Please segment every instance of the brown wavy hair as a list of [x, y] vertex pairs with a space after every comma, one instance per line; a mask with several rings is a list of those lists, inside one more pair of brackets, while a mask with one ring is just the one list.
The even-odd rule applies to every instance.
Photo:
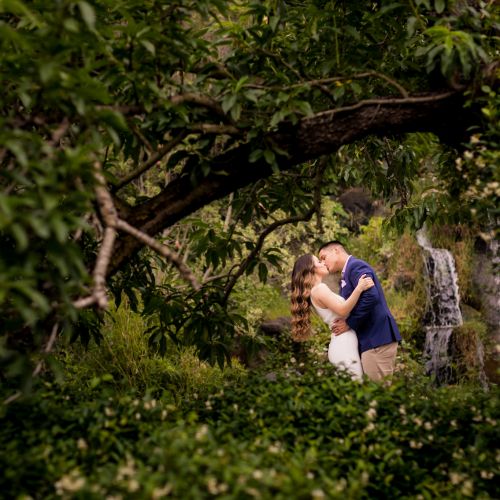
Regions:
[[293, 340], [299, 342], [308, 340], [312, 334], [310, 320], [310, 307], [311, 309], [310, 295], [311, 289], [314, 283], [314, 276], [315, 276], [313, 256], [310, 254], [305, 254], [297, 259], [292, 272], [291, 283], [291, 312], [292, 316], [291, 325], [291, 332]]

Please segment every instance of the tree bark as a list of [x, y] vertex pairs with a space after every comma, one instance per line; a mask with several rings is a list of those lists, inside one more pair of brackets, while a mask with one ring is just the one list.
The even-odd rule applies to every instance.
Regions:
[[[279, 170], [286, 170], [306, 161], [336, 152], [339, 147], [371, 135], [391, 136], [412, 132], [433, 132], [444, 142], [457, 145], [463, 141], [467, 128], [474, 123], [475, 113], [463, 107], [465, 100], [462, 93], [458, 92], [438, 92], [410, 98], [370, 100], [352, 106], [325, 111], [299, 121], [296, 125], [286, 124], [280, 126], [279, 130], [268, 135], [269, 142], [287, 152], [287, 156], [277, 156]], [[128, 214], [120, 215], [130, 224], [153, 236], [205, 205], [234, 191], [271, 175], [273, 171], [270, 165], [262, 158], [254, 163], [247, 161], [255, 145], [244, 144], [213, 159], [211, 171], [207, 176], [194, 182], [190, 172], [186, 172], [166, 186], [160, 194], [130, 210]], [[108, 272], [113, 275], [131, 256], [143, 246], [141, 242], [127, 235], [120, 235]]]

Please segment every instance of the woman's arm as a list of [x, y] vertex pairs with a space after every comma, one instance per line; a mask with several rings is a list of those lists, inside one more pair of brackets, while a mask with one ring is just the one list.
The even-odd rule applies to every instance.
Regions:
[[348, 299], [344, 301], [336, 294], [329, 289], [327, 285], [319, 286], [312, 290], [311, 296], [317, 304], [321, 307], [327, 308], [339, 315], [344, 317], [348, 316], [358, 301], [363, 291], [375, 286], [373, 281], [370, 276], [362, 275], [359, 280], [357, 285]]

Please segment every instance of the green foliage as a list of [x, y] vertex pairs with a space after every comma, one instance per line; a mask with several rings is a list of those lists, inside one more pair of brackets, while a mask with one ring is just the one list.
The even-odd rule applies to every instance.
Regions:
[[416, 230], [426, 222], [430, 225], [468, 225], [471, 231], [482, 234], [485, 239], [490, 240], [495, 237], [495, 222], [498, 218], [498, 202], [500, 195], [500, 158], [499, 154], [500, 134], [498, 107], [500, 102], [500, 95], [488, 86], [483, 86], [475, 97], [482, 105], [482, 132], [472, 128], [468, 141], [463, 144], [463, 152], [458, 156], [453, 156], [450, 151], [437, 151], [435, 143], [420, 160], [421, 164], [410, 192], [414, 194], [408, 201], [407, 205], [396, 210], [391, 219], [391, 225], [401, 231], [406, 227]]
[[64, 369], [65, 383], [78, 388], [83, 395], [91, 395], [96, 387], [103, 385], [113, 394], [128, 394], [134, 392], [141, 396], [148, 394], [156, 397], [166, 391], [185, 396], [210, 390], [218, 386], [224, 376], [228, 381], [233, 373], [235, 381], [241, 374], [241, 368], [235, 360], [232, 367], [227, 367], [224, 372], [199, 360], [193, 348], [176, 345], [170, 340], [166, 355], [160, 355], [151, 350], [151, 340], [145, 330], [143, 317], [139, 313], [132, 311], [125, 302], [121, 307], [109, 314], [101, 330], [102, 339], [99, 344], [91, 343], [85, 348], [78, 344], [66, 345], [57, 356]]
[[206, 398], [188, 400], [181, 407], [166, 399], [136, 398], [127, 395], [110, 396], [102, 388], [91, 400], [78, 398], [68, 387], [62, 391], [48, 384], [35, 398], [3, 408], [0, 430], [2, 476], [0, 482], [4, 494], [10, 497], [25, 495], [53, 498], [57, 496], [95, 498], [120, 495], [124, 498], [156, 498], [167, 495], [177, 498], [208, 498], [216, 495], [232, 498], [271, 497], [344, 498], [412, 497], [495, 498], [495, 486], [498, 409], [497, 388], [488, 394], [461, 388], [429, 389], [425, 380], [400, 378], [388, 386], [354, 382], [332, 368], [310, 362], [298, 370], [295, 364], [280, 358], [282, 369], [270, 379], [266, 372], [256, 372], [238, 384], [226, 382]]
[[[255, 283], [255, 278], [250, 277], [243, 279], [239, 282], [238, 286], [234, 293], [234, 299], [243, 312], [244, 316], [248, 319], [250, 327], [258, 325], [259, 322], [265, 319], [274, 319], [284, 316], [289, 316], [290, 312], [290, 303], [280, 287], [267, 284]], [[285, 278], [285, 274], [280, 274], [275, 270], [271, 270], [272, 274], [271, 279], [277, 281]]]
[[[157, 235], [169, 224], [160, 213], [171, 201], [146, 206], [179, 180], [193, 187], [192, 203], [179, 217], [191, 214], [213, 196], [195, 190], [212, 174], [224, 175], [225, 167], [213, 160], [243, 147], [247, 153], [237, 185], [245, 185], [245, 177], [263, 157], [275, 174], [269, 180], [235, 192], [230, 205], [237, 215], [226, 229], [220, 211], [175, 227], [163, 240], [179, 251], [198, 278], [214, 278], [200, 293], [191, 295], [171, 267], [152, 259], [150, 251], [135, 252], [108, 283], [117, 303], [126, 295], [132, 308], [143, 313], [153, 347], [164, 353], [170, 343], [193, 344], [201, 358], [220, 365], [229, 360], [228, 346], [232, 337], [248, 327], [230, 298], [235, 270], [228, 276], [235, 260], [249, 256], [264, 228], [279, 219], [304, 214], [313, 206], [314, 178], [321, 165], [315, 160], [279, 175], [280, 163], [293, 152], [280, 150], [268, 132], [287, 134], [289, 125], [332, 108], [358, 106], [362, 100], [432, 91], [433, 78], [471, 86], [471, 105], [480, 102], [485, 120], [473, 134], [460, 171], [443, 153], [438, 166], [421, 163], [439, 148], [425, 137], [373, 139], [343, 148], [330, 164], [322, 185], [322, 194], [336, 195], [346, 185], [368, 185], [377, 196], [401, 198], [401, 211], [395, 214], [399, 227], [417, 227], [427, 219], [473, 217], [482, 230], [497, 214], [498, 97], [494, 88], [481, 81], [481, 63], [495, 55], [497, 7], [480, 2], [474, 7], [457, 2], [351, 2], [347, 5], [319, 0], [239, 3], [219, 0], [182, 0], [172, 3], [156, 0], [32, 1], [0, 0], [0, 187], [0, 313], [3, 337], [0, 368], [5, 377], [12, 362], [29, 368], [30, 358], [12, 355], [43, 348], [54, 324], [71, 338], [99, 339], [99, 319], [75, 311], [73, 301], [87, 294], [103, 230], [95, 202], [92, 165], [101, 163], [121, 217], [128, 219], [136, 215], [139, 227]], [[261, 281], [271, 280], [273, 266], [287, 267], [297, 251], [314, 249], [319, 239], [346, 236], [339, 222], [339, 206], [324, 206], [323, 234], [300, 222], [294, 229], [303, 242], [287, 254], [290, 233], [280, 229], [245, 265], [241, 275], [256, 273]], [[417, 180], [429, 171], [439, 179], [428, 183], [437, 190], [422, 203], [411, 199]], [[115, 257], [128, 248], [122, 233]], [[135, 169], [149, 165], [142, 175]]]
[[487, 325], [479, 319], [465, 320], [463, 324], [453, 330], [453, 354], [455, 374], [456, 378], [462, 382], [472, 380], [480, 380], [484, 375], [483, 371], [484, 369], [484, 354], [490, 347], [490, 343], [487, 333]]
[[368, 262], [374, 267], [383, 286], [385, 295], [390, 309], [396, 320], [405, 341], [408, 345], [416, 344], [420, 349], [423, 345], [424, 333], [422, 327], [422, 318], [424, 314], [426, 305], [426, 291], [421, 250], [414, 237], [407, 233], [398, 235], [385, 225], [383, 217], [373, 217], [367, 225], [360, 227], [360, 232], [357, 237], [350, 240], [348, 248], [350, 253]]

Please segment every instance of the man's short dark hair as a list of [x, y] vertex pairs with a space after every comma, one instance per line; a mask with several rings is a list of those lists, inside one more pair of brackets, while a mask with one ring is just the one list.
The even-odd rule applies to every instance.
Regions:
[[333, 246], [339, 246], [343, 249], [346, 250], [342, 242], [341, 242], [337, 240], [332, 240], [328, 242], [323, 244], [322, 244], [318, 251], [318, 254], [322, 250], [328, 247]]

